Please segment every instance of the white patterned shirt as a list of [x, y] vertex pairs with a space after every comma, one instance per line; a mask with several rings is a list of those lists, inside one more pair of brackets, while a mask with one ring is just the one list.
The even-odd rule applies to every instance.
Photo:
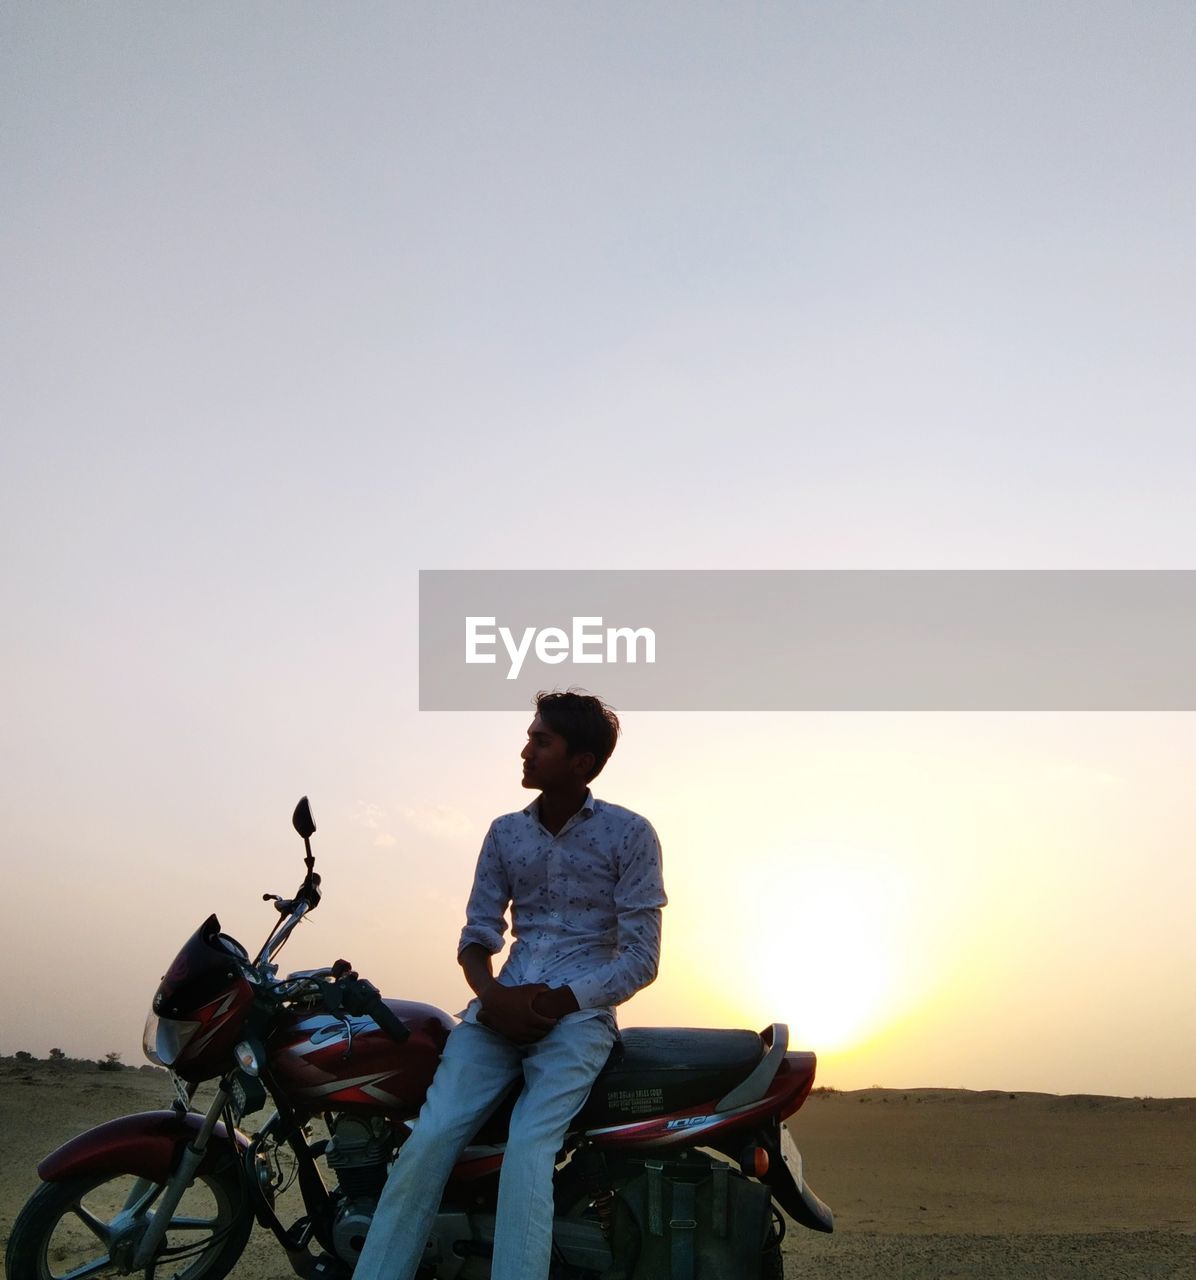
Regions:
[[[588, 790], [583, 804], [554, 837], [539, 821], [538, 799], [520, 811], [499, 817], [491, 825], [482, 844], [457, 954], [473, 943], [493, 955], [502, 949], [509, 905], [514, 943], [498, 977], [505, 985], [544, 984], [571, 987], [581, 1009], [570, 1018], [608, 1011], [654, 980], [659, 962], [662, 908], [667, 902], [662, 879], [660, 843], [649, 821], [629, 810], [594, 798]], [[473, 1021], [480, 1003], [473, 1000], [463, 1016]]]

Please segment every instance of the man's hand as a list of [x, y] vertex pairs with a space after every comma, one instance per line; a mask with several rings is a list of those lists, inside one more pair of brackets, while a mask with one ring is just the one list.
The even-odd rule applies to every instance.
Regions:
[[579, 1009], [579, 1003], [570, 987], [547, 988], [533, 998], [533, 1008], [538, 1012], [557, 1020]]
[[478, 1022], [517, 1044], [533, 1043], [543, 1038], [556, 1024], [558, 1017], [539, 1011], [536, 999], [551, 990], [544, 984], [532, 984], [517, 986], [506, 986], [493, 979], [478, 992], [482, 1007], [478, 1015]]
[[494, 978], [491, 957], [479, 944], [470, 944], [460, 953], [459, 958], [468, 984], [479, 998], [482, 1007], [478, 1015], [479, 1022], [518, 1044], [528, 1044], [542, 1039], [561, 1018], [580, 1007], [570, 987], [550, 988], [544, 983], [505, 987]]

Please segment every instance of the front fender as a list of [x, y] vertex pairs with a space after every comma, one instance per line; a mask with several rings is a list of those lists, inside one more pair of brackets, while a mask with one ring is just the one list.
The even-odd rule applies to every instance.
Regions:
[[[38, 1174], [44, 1181], [55, 1182], [81, 1174], [130, 1174], [164, 1183], [176, 1165], [182, 1148], [200, 1129], [204, 1117], [194, 1113], [164, 1110], [128, 1115], [99, 1125], [68, 1141], [46, 1157], [38, 1166]], [[231, 1140], [227, 1127], [220, 1123], [215, 1126], [209, 1145], [209, 1158], [232, 1146], [240, 1156], [248, 1149], [250, 1139], [240, 1131], [234, 1129]]]

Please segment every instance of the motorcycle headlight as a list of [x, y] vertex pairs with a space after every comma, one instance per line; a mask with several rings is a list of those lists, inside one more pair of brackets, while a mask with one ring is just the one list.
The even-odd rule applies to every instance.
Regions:
[[161, 1017], [151, 1011], [147, 1019], [143, 1035], [143, 1052], [150, 1061], [158, 1065], [169, 1068], [176, 1062], [200, 1025], [198, 1021], [185, 1021]]

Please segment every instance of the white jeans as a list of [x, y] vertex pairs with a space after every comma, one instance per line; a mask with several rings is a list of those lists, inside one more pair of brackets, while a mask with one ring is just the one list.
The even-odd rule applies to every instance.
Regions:
[[424, 1252], [446, 1181], [462, 1151], [516, 1079], [522, 1076], [526, 1084], [514, 1107], [499, 1183], [492, 1280], [547, 1280], [551, 1260], [554, 1162], [569, 1124], [585, 1100], [615, 1041], [614, 1019], [605, 1013], [578, 1020], [563, 1019], [541, 1041], [521, 1047], [479, 1024], [464, 1021], [453, 1029], [412, 1135], [403, 1145], [385, 1186], [354, 1274], [354, 1280], [412, 1280]]

